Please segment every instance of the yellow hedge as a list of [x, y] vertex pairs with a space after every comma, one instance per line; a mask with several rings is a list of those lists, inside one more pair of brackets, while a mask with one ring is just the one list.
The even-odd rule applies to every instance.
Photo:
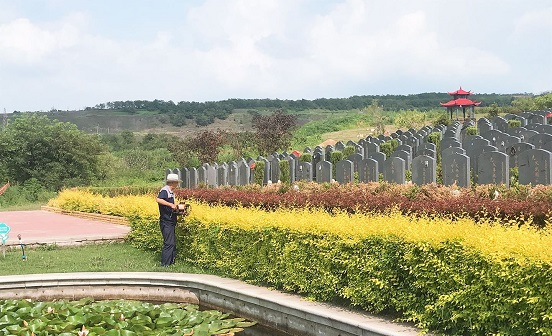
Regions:
[[[192, 212], [190, 218], [206, 224], [210, 223], [225, 227], [238, 227], [242, 229], [256, 229], [264, 227], [282, 228], [305, 233], [329, 233], [354, 241], [371, 236], [395, 236], [410, 242], [427, 242], [435, 245], [447, 241], [459, 241], [464, 245], [475, 248], [485, 254], [499, 259], [514, 257], [521, 260], [525, 258], [548, 262], [552, 262], [552, 236], [549, 230], [544, 229], [538, 230], [528, 225], [520, 227], [504, 225], [496, 220], [484, 220], [477, 222], [470, 218], [427, 217], [429, 216], [410, 217], [393, 210], [390, 214], [371, 213], [367, 214], [328, 213], [322, 210], [294, 209], [279, 209], [273, 212], [252, 208], [212, 206], [192, 201]], [[129, 217], [158, 217], [158, 207], [153, 196], [122, 196], [111, 198], [82, 191], [66, 190], [61, 192], [57, 198], [50, 201], [48, 205], [68, 210], [91, 212]]]

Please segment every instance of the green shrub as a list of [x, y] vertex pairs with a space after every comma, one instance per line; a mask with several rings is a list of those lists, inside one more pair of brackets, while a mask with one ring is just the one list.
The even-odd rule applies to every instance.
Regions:
[[264, 183], [264, 176], [265, 162], [263, 161], [257, 161], [256, 164], [255, 168], [253, 171], [253, 177], [254, 183], [260, 185], [261, 187]]
[[351, 146], [346, 146], [343, 151], [343, 157], [346, 158], [351, 155], [354, 154], [355, 154], [355, 147]]
[[330, 161], [332, 164], [332, 176], [334, 176], [335, 178], [336, 172], [336, 165], [339, 161], [343, 160], [344, 156], [342, 152], [340, 151], [335, 151], [330, 154]]
[[299, 159], [300, 162], [311, 163], [312, 161], [312, 155], [307, 153], [303, 154], [302, 154]]
[[471, 126], [466, 128], [466, 135], [477, 135], [477, 128], [475, 126]]
[[394, 151], [393, 146], [391, 142], [384, 142], [379, 145], [380, 147], [380, 152], [384, 153], [387, 157], [391, 157], [390, 156], [393, 152]]
[[508, 127], [511, 128], [521, 127], [521, 122], [520, 120], [510, 119], [512, 120], [508, 120]]
[[280, 168], [280, 181], [284, 184], [290, 184], [291, 181], [290, 176], [290, 168], [289, 161], [285, 160], [281, 160], [279, 164]]

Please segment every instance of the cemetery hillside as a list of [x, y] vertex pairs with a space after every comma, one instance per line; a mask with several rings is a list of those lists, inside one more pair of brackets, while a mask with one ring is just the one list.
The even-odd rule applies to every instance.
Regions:
[[[232, 100], [202, 103], [151, 101], [108, 102], [78, 112], [16, 113], [7, 118], [0, 133], [0, 187], [9, 181], [0, 193], [0, 210], [38, 208], [78, 215], [96, 214], [124, 219], [130, 228], [125, 244], [135, 252], [157, 254], [163, 247], [156, 196], [165, 181], [177, 183], [176, 201], [190, 204], [191, 214], [179, 217], [176, 229], [177, 263], [166, 271], [175, 272], [184, 265], [195, 272], [211, 273], [303, 296], [308, 300], [325, 302], [413, 325], [428, 333], [450, 335], [552, 335], [552, 94], [530, 95], [472, 95], [461, 88], [453, 93], [404, 96], [361, 96], [342, 99], [293, 100]], [[249, 324], [219, 316], [231, 331]]]

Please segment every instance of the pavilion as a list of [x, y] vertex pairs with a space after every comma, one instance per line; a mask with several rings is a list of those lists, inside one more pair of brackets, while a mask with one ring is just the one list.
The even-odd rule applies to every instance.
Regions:
[[453, 97], [453, 99], [445, 103], [440, 103], [442, 106], [447, 108], [447, 112], [449, 112], [452, 120], [454, 111], [455, 112], [457, 121], [459, 111], [462, 111], [464, 120], [466, 117], [466, 112], [468, 112], [471, 119], [475, 119], [474, 106], [480, 106], [481, 102], [472, 101], [469, 97], [472, 93], [468, 91], [463, 90], [461, 86], [457, 91], [447, 93]]

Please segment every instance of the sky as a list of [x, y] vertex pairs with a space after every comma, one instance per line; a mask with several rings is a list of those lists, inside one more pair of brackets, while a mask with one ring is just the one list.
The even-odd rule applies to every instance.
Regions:
[[454, 91], [460, 86], [475, 93], [540, 93], [552, 90], [552, 0], [474, 0], [452, 1], [426, 0], [160, 0], [0, 0], [0, 109], [26, 111], [58, 109], [70, 110], [114, 100], [139, 100], [206, 101], [240, 98], [310, 99], [379, 94], [408, 94]]

